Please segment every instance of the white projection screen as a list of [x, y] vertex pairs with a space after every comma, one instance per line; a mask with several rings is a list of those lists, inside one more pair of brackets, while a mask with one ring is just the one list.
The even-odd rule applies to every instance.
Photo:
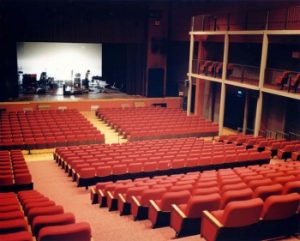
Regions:
[[19, 42], [17, 45], [17, 55], [18, 71], [20, 71], [24, 74], [36, 74], [38, 80], [41, 73], [46, 72], [48, 77], [52, 77], [56, 80], [63, 81], [68, 81], [74, 79], [75, 74], [80, 73], [82, 79], [85, 78], [85, 74], [87, 70], [90, 70], [90, 76], [102, 76], [102, 45], [98, 43], [69, 43], [47, 42]]

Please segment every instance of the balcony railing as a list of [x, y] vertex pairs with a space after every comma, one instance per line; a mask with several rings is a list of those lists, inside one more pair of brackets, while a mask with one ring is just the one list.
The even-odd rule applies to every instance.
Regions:
[[283, 8], [277, 9], [273, 9], [257, 11], [250, 11], [235, 13], [227, 13], [215, 15], [199, 15], [194, 17], [193, 24], [193, 31], [218, 31], [241, 30], [287, 30], [300, 29], [300, 5], [298, 6], [294, 6]]
[[265, 72], [265, 87], [268, 87], [286, 91], [291, 92], [297, 93], [298, 89], [300, 86], [300, 72], [297, 72], [289, 70], [276, 69], [272, 68], [268, 68]]
[[243, 83], [255, 85], [258, 85], [259, 79], [259, 67], [255, 66], [244, 65], [236, 64], [230, 64], [230, 65], [232, 69], [233, 70], [231, 75], [228, 75], [227, 79]]

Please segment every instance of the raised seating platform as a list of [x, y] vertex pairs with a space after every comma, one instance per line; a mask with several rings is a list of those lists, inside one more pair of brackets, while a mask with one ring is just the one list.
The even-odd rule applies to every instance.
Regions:
[[218, 132], [218, 125], [199, 116], [187, 116], [185, 112], [178, 108], [147, 107], [139, 107], [137, 108], [111, 108], [103, 109], [99, 108], [96, 112], [97, 117], [105, 122], [130, 141], [150, 139], [176, 138], [183, 137], [189, 137], [193, 136], [197, 137], [210, 136], [215, 136]]
[[[200, 230], [204, 210], [206, 210], [206, 214], [205, 218], [211, 218], [207, 211], [224, 210], [237, 201], [250, 200], [259, 199], [263, 207], [258, 214], [258, 219], [254, 222], [258, 224], [249, 237], [245, 236], [235, 237], [234, 232], [229, 234], [226, 240], [236, 239], [239, 240], [259, 240], [269, 238], [273, 238], [282, 235], [290, 235], [296, 233], [299, 222], [297, 211], [299, 207], [299, 194], [296, 195], [298, 201], [292, 207], [294, 211], [287, 210], [281, 205], [273, 205], [274, 202], [284, 203], [284, 200], [280, 201], [278, 199], [289, 199], [290, 195], [295, 196], [295, 193], [300, 193], [300, 162], [284, 162], [286, 163], [257, 165], [199, 172], [193, 172], [185, 174], [179, 174], [149, 178], [139, 178], [133, 181], [129, 179], [115, 182], [110, 182], [98, 183], [95, 187], [91, 188], [91, 199], [92, 203], [98, 203], [100, 207], [108, 207], [109, 211], [119, 210], [120, 215], [127, 215], [132, 214], [134, 220], [148, 219], [152, 222], [152, 227], [171, 226], [176, 232], [176, 236], [190, 235], [204, 232], [206, 239], [211, 240], [207, 235], [210, 231], [202, 225], [202, 230]], [[276, 225], [276, 231], [269, 232], [272, 225]], [[235, 222], [241, 220], [237, 214]], [[286, 230], [286, 221], [290, 226]], [[218, 213], [212, 213], [218, 218]], [[275, 216], [269, 213], [278, 213]], [[268, 209], [272, 207], [272, 211]], [[292, 221], [294, 224], [290, 225]], [[224, 222], [222, 225], [226, 226]]]
[[13, 149], [25, 149], [27, 150], [45, 148], [52, 148], [62, 146], [86, 144], [99, 143], [104, 143], [104, 136], [75, 109], [68, 109], [64, 110], [53, 110], [31, 111], [24, 112], [20, 111], [16, 112], [0, 112], [0, 145], [2, 150]]
[[243, 146], [237, 146], [233, 144], [216, 143], [193, 137], [189, 138], [140, 141], [120, 144], [104, 145], [87, 145], [62, 148], [57, 148], [54, 154], [54, 158], [58, 164], [76, 180], [79, 186], [85, 186], [92, 185], [100, 181], [118, 180], [122, 179], [144, 177], [151, 177], [155, 175], [167, 175], [192, 171], [228, 167], [233, 167], [243, 165], [250, 165], [268, 163], [271, 156], [269, 151], [259, 152], [253, 149], [247, 149]]
[[21, 151], [17, 150], [6, 151], [2, 150], [0, 153], [0, 192], [7, 191], [14, 192], [22, 190], [28, 190], [33, 189], [32, 177], [28, 168], [27, 164]]

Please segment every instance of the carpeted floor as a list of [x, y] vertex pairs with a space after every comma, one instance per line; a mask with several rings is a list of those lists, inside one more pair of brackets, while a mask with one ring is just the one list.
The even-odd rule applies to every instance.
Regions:
[[[50, 161], [42, 161], [28, 162], [28, 165], [32, 174], [34, 183], [34, 188], [64, 207], [66, 212], [72, 212], [76, 217], [77, 221], [86, 221], [90, 223], [92, 228], [93, 240], [96, 241], [164, 241], [173, 239], [175, 236], [175, 231], [169, 227], [156, 229], [151, 229], [150, 224], [151, 224], [149, 220], [133, 222], [132, 216], [119, 216], [119, 212], [108, 212], [107, 208], [100, 208], [96, 205], [90, 205], [89, 191], [84, 188], [77, 188], [75, 183], [61, 170], [53, 160]], [[177, 239], [181, 241], [204, 241], [198, 235]]]
[[[133, 222], [132, 216], [119, 216], [119, 212], [108, 212], [107, 208], [100, 208], [96, 205], [90, 205], [89, 191], [84, 188], [77, 188], [76, 183], [71, 181], [64, 171], [60, 169], [54, 161], [50, 160], [51, 161], [40, 161], [28, 162], [28, 165], [32, 174], [34, 183], [34, 188], [64, 207], [66, 212], [73, 212], [77, 221], [85, 221], [89, 222], [92, 228], [93, 240], [96, 241], [165, 241], [174, 239], [175, 235], [175, 231], [169, 227], [154, 229], [150, 227], [151, 224], [149, 220]], [[179, 241], [206, 241], [198, 235], [176, 239]], [[276, 239], [279, 240], [295, 241], [300, 239], [292, 238], [287, 239]]]

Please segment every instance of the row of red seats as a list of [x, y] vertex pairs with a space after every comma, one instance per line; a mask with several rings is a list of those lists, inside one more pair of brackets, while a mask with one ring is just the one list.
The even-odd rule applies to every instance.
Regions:
[[24, 149], [28, 150], [35, 149], [52, 148], [62, 146], [68, 146], [88, 144], [100, 143], [104, 143], [104, 135], [99, 133], [86, 134], [82, 132], [80, 134], [72, 133], [73, 134], [64, 135], [63, 133], [59, 133], [59, 135], [54, 135], [49, 134], [49, 136], [40, 136], [40, 135], [32, 137], [22, 137], [20, 138], [14, 137], [7, 139], [0, 139], [1, 150], [18, 149]]
[[49, 148], [61, 146], [81, 144], [104, 143], [104, 136], [76, 110], [60, 111], [52, 110], [54, 111], [48, 110], [45, 115], [43, 111], [18, 112], [13, 114], [9, 112], [1, 113], [0, 130], [0, 144], [2, 149], [14, 149], [19, 148], [26, 149]]
[[[255, 161], [270, 161], [270, 151], [259, 152], [251, 149], [247, 150], [241, 146], [229, 145], [221, 143], [214, 143], [211, 141], [203, 141], [202, 139], [192, 138], [190, 144], [187, 137], [183, 139], [176, 139], [156, 141], [149, 141], [150, 146], [144, 144], [148, 142], [138, 142], [130, 146], [135, 148], [126, 148], [129, 144], [113, 145], [98, 145], [76, 147], [60, 148], [56, 149], [54, 157], [57, 163], [77, 181], [79, 186], [84, 185], [80, 183], [87, 181], [91, 183], [98, 180], [127, 178], [141, 176], [151, 176], [157, 174], [166, 174], [203, 169], [205, 167], [214, 167], [222, 165], [231, 165], [235, 166], [241, 163], [255, 163]], [[156, 146], [156, 144], [160, 144], [165, 142], [164, 149], [160, 149], [161, 145]], [[182, 142], [181, 149], [175, 147]], [[186, 141], [186, 145], [182, 144]]]
[[0, 193], [0, 241], [14, 241], [18, 240], [27, 241], [32, 241], [34, 236], [37, 241], [61, 240], [68, 241], [91, 241], [91, 229], [89, 224], [84, 222], [76, 223], [74, 215], [71, 213], [64, 213], [64, 210], [62, 206], [58, 205], [47, 197], [35, 190], [31, 190], [29, 191], [21, 191], [17, 194], [13, 193]]
[[[273, 216], [272, 220], [279, 220], [283, 219], [287, 213], [293, 215], [297, 212], [299, 205], [299, 200], [296, 206], [286, 203], [281, 205], [287, 197], [296, 196], [290, 193], [300, 193], [300, 164], [297, 162], [290, 162], [281, 164], [243, 167], [239, 167], [232, 169], [221, 169], [218, 171], [205, 171], [201, 173], [197, 172], [149, 178], [139, 178], [135, 180], [120, 180], [116, 182], [103, 182], [90, 189], [92, 203], [99, 203], [101, 208], [107, 206], [110, 211], [119, 210], [120, 215], [125, 215], [132, 214], [134, 219], [137, 220], [148, 218], [151, 222], [153, 227], [158, 227], [170, 225], [176, 232], [177, 236], [199, 233], [203, 211], [225, 210], [236, 201], [245, 200], [255, 200], [259, 198], [261, 203], [265, 201], [265, 210], [264, 215], [259, 214], [260, 218], [271, 220], [271, 218], [266, 218], [266, 213], [270, 214], [276, 212], [280, 214]], [[284, 210], [283, 207], [293, 207], [294, 212], [281, 213], [279, 210]]]
[[300, 141], [296, 140], [292, 140], [290, 141], [283, 139], [264, 138], [260, 136], [256, 137], [254, 137], [251, 135], [245, 135], [241, 134], [235, 135], [223, 135], [215, 139], [218, 140], [216, 141], [227, 143], [232, 143], [238, 145], [245, 145], [247, 149], [248, 148], [254, 148], [260, 151], [264, 150], [268, 150], [271, 151], [272, 158], [273, 157], [277, 155], [281, 159], [286, 159], [291, 157], [291, 152], [296, 151], [300, 148]]
[[0, 191], [14, 191], [28, 189], [33, 189], [32, 177], [28, 168], [27, 164], [21, 151], [19, 150], [14, 150], [10, 151], [0, 151]]
[[209, 135], [215, 135], [218, 131], [218, 125], [198, 116], [186, 116], [186, 113], [180, 109], [149, 107], [140, 107], [138, 108], [127, 108], [123, 109], [119, 108], [103, 109], [98, 109], [96, 112], [97, 117], [104, 121], [120, 133], [131, 140], [147, 139], [161, 137], [168, 138], [173, 138], [177, 136], [200, 135], [206, 136]]
[[[278, 152], [277, 156], [281, 159], [285, 159], [285, 160], [292, 157], [292, 153], [294, 152], [295, 153], [300, 152], [300, 141], [291, 141], [287, 143], [286, 144], [283, 148], [282, 148], [278, 150]], [[299, 158], [294, 159], [296, 160]], [[294, 155], [295, 157], [295, 154]]]

